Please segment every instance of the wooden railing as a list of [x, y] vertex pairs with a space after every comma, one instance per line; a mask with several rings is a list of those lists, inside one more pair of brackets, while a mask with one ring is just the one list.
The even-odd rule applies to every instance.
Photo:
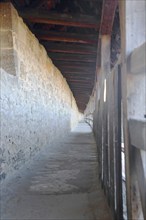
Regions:
[[[107, 74], [105, 78], [106, 82], [106, 101], [104, 95], [105, 87], [101, 88], [100, 98], [98, 101], [96, 109], [93, 118], [93, 128], [97, 144], [98, 152], [98, 157], [100, 172], [99, 177], [111, 208], [115, 219], [120, 220], [128, 218], [125, 207], [126, 207], [126, 200], [124, 200], [123, 181], [130, 183], [131, 181], [131, 189], [130, 198], [132, 206], [131, 209], [132, 215], [132, 219], [139, 219], [137, 214], [133, 207], [133, 194], [132, 190], [135, 183], [133, 178], [133, 174], [135, 175], [138, 186], [140, 197], [140, 201], [134, 201], [142, 211], [141, 216], [146, 220], [146, 182], [144, 166], [144, 161], [142, 159], [141, 155], [146, 153], [146, 112], [144, 112], [146, 109], [146, 85], [143, 80], [146, 82], [146, 57], [145, 55], [146, 43], [134, 51], [128, 59], [127, 62], [127, 82], [127, 108], [128, 116], [126, 122], [129, 128], [128, 132], [130, 142], [125, 146], [124, 131], [125, 127], [124, 124], [125, 122], [123, 112], [123, 104], [122, 90], [123, 88], [121, 79], [122, 73], [120, 62], [116, 64], [112, 72]], [[128, 157], [130, 174], [127, 170], [128, 166], [125, 165], [126, 180], [123, 180], [122, 175], [122, 160], [121, 156], [123, 150], [125, 157]], [[123, 146], [129, 148], [130, 156], [124, 150]], [[125, 195], [128, 190], [126, 189]]]

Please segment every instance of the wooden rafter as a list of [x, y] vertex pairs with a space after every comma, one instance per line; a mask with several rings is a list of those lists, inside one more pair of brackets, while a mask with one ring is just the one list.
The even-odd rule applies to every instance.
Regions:
[[37, 30], [33, 30], [33, 31], [40, 40], [50, 41], [54, 41], [55, 43], [55, 41], [74, 43], [87, 44], [96, 45], [97, 43], [97, 36], [95, 35], [87, 35], [71, 33], [59, 32], [47, 31]]
[[84, 80], [89, 82], [89, 79], [91, 81], [95, 79], [92, 77], [82, 77], [70, 76], [66, 76], [67, 81], [69, 79], [74, 80], [79, 79], [80, 80]]
[[54, 60], [70, 61], [75, 62], [73, 61], [78, 62], [84, 62], [95, 63], [96, 59], [96, 57], [94, 56], [78, 55], [72, 54], [67, 54], [63, 53], [65, 54], [52, 53], [48, 53], [49, 57], [53, 59]]
[[54, 64], [58, 66], [71, 67], [75, 68], [76, 66], [78, 68], [79, 66], [79, 69], [84, 67], [86, 68], [90, 68], [93, 69], [91, 68], [95, 69], [95, 65], [94, 65], [91, 63], [82, 62], [82, 63], [77, 61], [77, 62], [72, 63], [71, 61], [54, 61]]
[[28, 10], [24, 12], [25, 11], [20, 12], [20, 15], [25, 19], [31, 22], [36, 23], [49, 24], [58, 25], [69, 26], [85, 28], [90, 28], [99, 29], [100, 25], [96, 17], [85, 15], [77, 14], [71, 15], [73, 14], [62, 14], [51, 12], [47, 13], [43, 11], [37, 11], [32, 9], [30, 10], [28, 12]]
[[[31, 30], [45, 47], [49, 57], [51, 58], [53, 62], [67, 80], [76, 98], [78, 105], [80, 109], [84, 110], [89, 99], [89, 97], [92, 91], [95, 76], [97, 49], [98, 38], [100, 29], [100, 23], [99, 19], [101, 8], [101, 0], [84, 0], [85, 4], [80, 5], [78, 0], [74, 1], [66, 0], [68, 1], [56, 0], [10, 0], [15, 3], [15, 7], [17, 8], [20, 15], [28, 25]], [[99, 8], [95, 10], [94, 6]]]
[[61, 42], [63, 43], [49, 42], [43, 42], [43, 44], [48, 52], [66, 53], [83, 54], [96, 54], [97, 52], [96, 53], [96, 49], [97, 48], [86, 45], [82, 46], [84, 45], [75, 45], [71, 43], [68, 43], [68, 44]]
[[62, 70], [72, 71], [79, 72], [87, 72], [88, 73], [95, 72], [95, 68], [89, 68], [85, 66], [86, 67], [78, 67], [74, 66], [73, 68], [73, 66], [69, 66], [57, 65], [58, 68]]

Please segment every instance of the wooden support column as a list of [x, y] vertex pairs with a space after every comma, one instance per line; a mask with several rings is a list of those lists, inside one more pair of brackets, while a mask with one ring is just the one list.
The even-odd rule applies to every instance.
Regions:
[[104, 80], [107, 74], [109, 74], [110, 70], [110, 49], [111, 39], [110, 35], [102, 35], [101, 38], [101, 75], [102, 87], [104, 83]]
[[121, 133], [121, 68], [119, 64], [115, 69], [114, 74], [114, 81], [113, 79], [114, 87], [114, 110], [113, 115], [114, 113], [113, 122], [113, 138], [114, 144], [113, 142], [114, 166], [114, 171], [115, 169], [114, 175], [115, 201], [115, 219], [119, 220], [123, 220], [123, 205], [122, 186], [122, 160], [121, 156], [122, 152], [121, 140], [122, 142]]
[[105, 90], [106, 82], [105, 80], [110, 71], [110, 36], [108, 35], [102, 35], [101, 38], [101, 71], [100, 80], [100, 89], [101, 87], [100, 94], [100, 114], [102, 125], [102, 146], [98, 146], [101, 147], [102, 147], [101, 152], [101, 176], [104, 189], [106, 193], [108, 197], [109, 195], [108, 188], [107, 183], [108, 185], [108, 156], [107, 135], [107, 104], [104, 96], [105, 94]]

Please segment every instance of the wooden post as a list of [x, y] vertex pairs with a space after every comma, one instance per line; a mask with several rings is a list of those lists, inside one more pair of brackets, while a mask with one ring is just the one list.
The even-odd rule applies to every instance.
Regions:
[[101, 170], [102, 180], [105, 192], [106, 192], [107, 196], [109, 196], [108, 187], [108, 156], [107, 135], [107, 103], [105, 99], [104, 94], [106, 97], [105, 90], [106, 85], [105, 81], [107, 76], [110, 72], [110, 41], [111, 39], [109, 35], [102, 35], [101, 38], [101, 68], [100, 87], [101, 88], [100, 95], [101, 93], [100, 100], [101, 114], [102, 132], [102, 142], [101, 159], [102, 157], [101, 166]]

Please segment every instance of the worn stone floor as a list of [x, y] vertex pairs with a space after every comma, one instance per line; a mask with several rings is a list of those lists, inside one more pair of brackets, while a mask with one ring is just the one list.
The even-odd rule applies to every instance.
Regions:
[[76, 129], [68, 135], [67, 139], [63, 140], [56, 146], [54, 146], [50, 149], [46, 149], [40, 154], [34, 158], [32, 162], [28, 164], [14, 176], [5, 182], [1, 187], [1, 220], [53, 220], [111, 220], [111, 214], [108, 207], [102, 190], [101, 190], [97, 175], [98, 177], [97, 155], [95, 143], [90, 127], [84, 123], [80, 123]]

